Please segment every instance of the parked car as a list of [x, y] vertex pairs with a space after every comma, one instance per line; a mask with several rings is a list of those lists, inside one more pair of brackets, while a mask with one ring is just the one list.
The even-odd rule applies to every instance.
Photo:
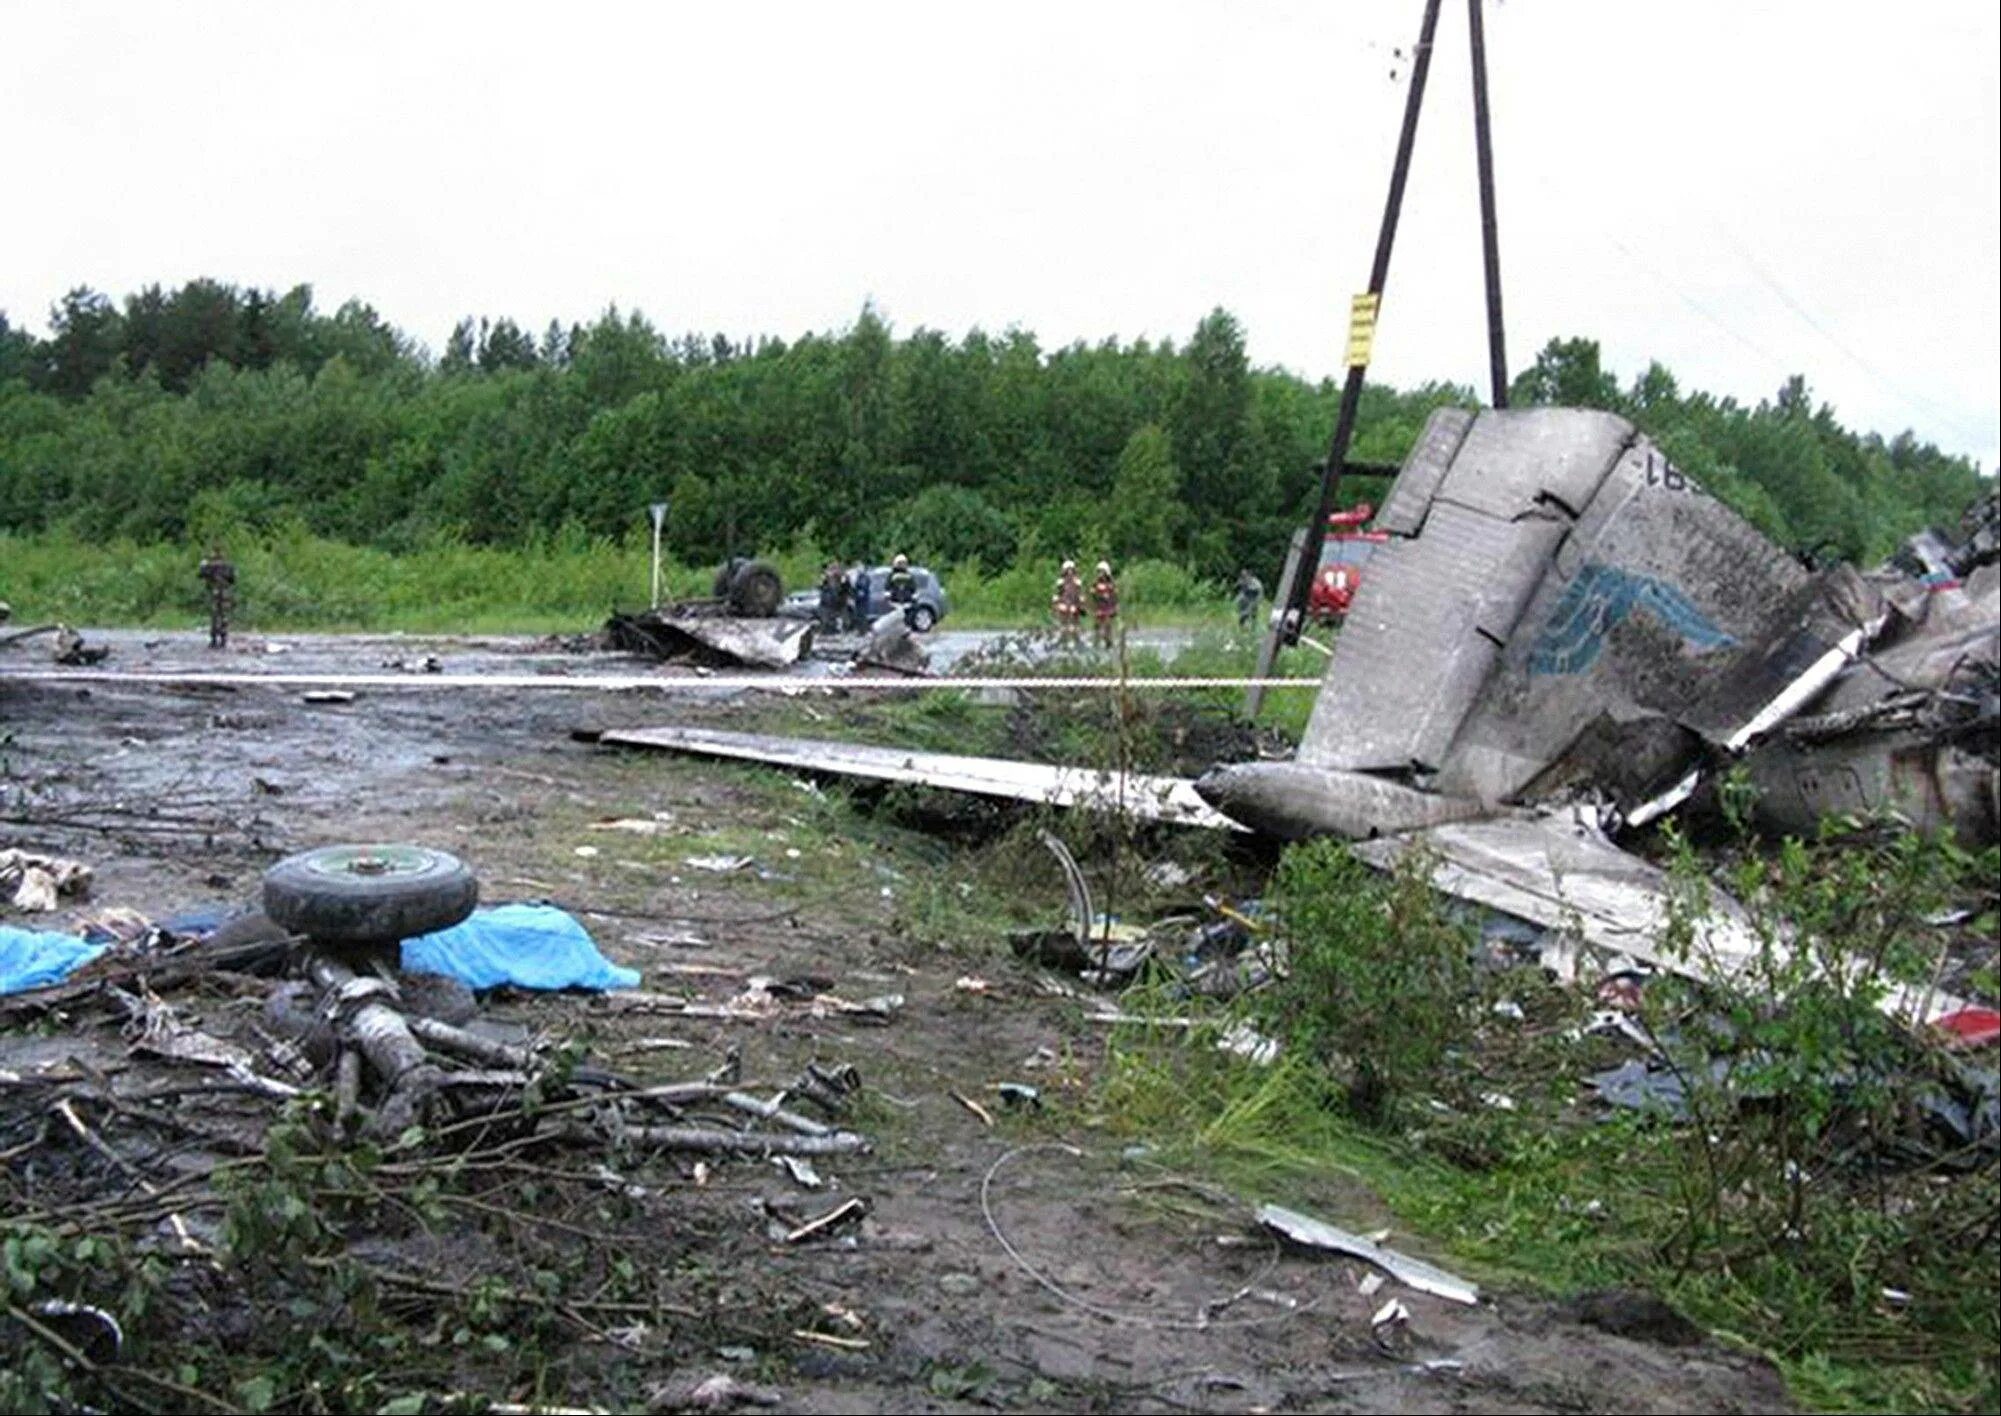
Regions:
[[[917, 583], [917, 595], [910, 615], [911, 627], [918, 632], [929, 632], [947, 613], [950, 605], [947, 593], [935, 573], [926, 567], [914, 566], [910, 570]], [[796, 592], [786, 598], [780, 610], [784, 617], [811, 619], [817, 617], [819, 609], [819, 589], [815, 588]], [[869, 605], [872, 618], [888, 611], [887, 581], [890, 573], [890, 566], [880, 565], [869, 569]]]

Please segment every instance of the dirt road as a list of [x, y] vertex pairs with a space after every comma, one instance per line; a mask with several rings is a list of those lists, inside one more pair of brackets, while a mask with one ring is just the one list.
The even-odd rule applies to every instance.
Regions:
[[[627, 1071], [684, 1076], [739, 1046], [745, 1079], [793, 1077], [806, 1062], [853, 1063], [865, 1080], [874, 1156], [824, 1165], [831, 1189], [807, 1195], [775, 1167], [744, 1160], [700, 1172], [662, 1162], [604, 1237], [637, 1263], [680, 1275], [738, 1318], [575, 1340], [544, 1400], [630, 1410], [661, 1380], [729, 1371], [776, 1388], [786, 1410], [1772, 1410], [1788, 1403], [1770, 1366], [1717, 1345], [1669, 1346], [1575, 1322], [1555, 1299], [1493, 1286], [1473, 1309], [1392, 1286], [1365, 1297], [1362, 1264], [1282, 1252], [1247, 1229], [1223, 1198], [1179, 1187], [1139, 1149], [1087, 1123], [1104, 1038], [1077, 997], [1055, 996], [980, 923], [978, 890], [948, 843], [871, 821], [865, 808], [769, 772], [607, 750], [572, 739], [573, 730], [676, 721], [735, 723], [752, 709], [688, 681], [688, 695], [423, 689], [421, 660], [440, 653], [454, 672], [628, 669], [630, 661], [559, 656], [513, 642], [310, 638], [265, 661], [359, 671], [402, 658], [418, 686], [309, 707], [297, 691], [28, 686], [0, 676], [0, 841], [84, 856], [98, 869], [97, 901], [162, 915], [253, 898], [261, 869], [283, 853], [343, 840], [400, 839], [453, 849], [478, 870], [485, 899], [551, 898], [581, 916], [612, 959], [643, 971], [646, 987], [719, 1003], [754, 977], [820, 976], [849, 997], [899, 992], [906, 1004], [888, 1026], [787, 1014], [756, 1021], [692, 1020], [621, 1012], [588, 997], [505, 998], [493, 1014], [574, 1035]], [[867, 1222], [821, 1244], [774, 1243], [770, 1217], [826, 1208], [829, 1198], [865, 1198]], [[1368, 1192], [1335, 1175], [1289, 1202], [1361, 1231], [1392, 1222]], [[209, 661], [188, 637], [117, 637], [112, 668]], [[789, 707], [799, 730], [832, 735], [863, 700], [820, 694]], [[1385, 1351], [1368, 1319], [1392, 1295], [1411, 1311], [1408, 1345]], [[442, 1241], [426, 1266], [457, 1283], [473, 1276], [478, 1256]], [[1008, 1081], [1035, 1085], [1048, 1103], [1038, 1113], [1007, 1112], [993, 1088]], [[718, 875], [687, 863], [715, 850], [748, 854], [754, 864]], [[1426, 1237], [1397, 1233], [1392, 1243], [1437, 1256]], [[593, 829], [621, 818], [654, 828]], [[990, 1127], [955, 1092], [995, 1114]]]

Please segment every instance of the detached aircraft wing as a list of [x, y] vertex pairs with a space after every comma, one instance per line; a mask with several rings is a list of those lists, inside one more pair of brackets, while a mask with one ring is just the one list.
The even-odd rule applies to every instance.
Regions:
[[1204, 803], [1186, 779], [1003, 759], [678, 726], [607, 731], [597, 740], [612, 745], [657, 748], [694, 755], [738, 759], [803, 771], [914, 785], [1032, 803], [1126, 813], [1149, 821], [1214, 829], [1245, 830]]

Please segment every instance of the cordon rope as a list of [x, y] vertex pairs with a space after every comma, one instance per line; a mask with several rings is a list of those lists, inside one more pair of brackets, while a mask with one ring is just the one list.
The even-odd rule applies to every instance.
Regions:
[[1321, 679], [1301, 677], [1082, 677], [1060, 676], [956, 677], [837, 675], [788, 676], [781, 673], [753, 674], [615, 675], [611, 674], [261, 673], [198, 671], [119, 671], [72, 669], [0, 671], [0, 684], [15, 682], [114, 686], [129, 685], [236, 688], [257, 686], [304, 689], [474, 689], [665, 692], [727, 690], [769, 691], [791, 695], [839, 689], [907, 691], [966, 690], [1192, 691], [1209, 689], [1318, 688]]

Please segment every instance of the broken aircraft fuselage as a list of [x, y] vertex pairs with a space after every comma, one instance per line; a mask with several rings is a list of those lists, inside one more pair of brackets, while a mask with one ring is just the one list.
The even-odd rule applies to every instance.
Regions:
[[1717, 767], [1741, 760], [1760, 792], [1760, 815], [1777, 830], [1810, 831], [1825, 813], [1895, 812], [1926, 832], [1949, 827], [1970, 843], [1994, 842], [2001, 810], [1996, 710], [1997, 586], [1991, 494], [1955, 545], [1931, 535], [1920, 575], [1897, 563], [1865, 575], [1845, 566], [1813, 573], [1696, 485], [1626, 419], [1593, 410], [1436, 411], [1374, 522], [1390, 539], [1378, 549], [1329, 662], [1315, 710], [1294, 762], [1220, 766], [1198, 781], [1199, 793], [1221, 812], [1253, 828], [1291, 837], [1327, 832], [1357, 839], [1586, 798], [1604, 802], [1608, 825], [1641, 824], [1685, 801]]

